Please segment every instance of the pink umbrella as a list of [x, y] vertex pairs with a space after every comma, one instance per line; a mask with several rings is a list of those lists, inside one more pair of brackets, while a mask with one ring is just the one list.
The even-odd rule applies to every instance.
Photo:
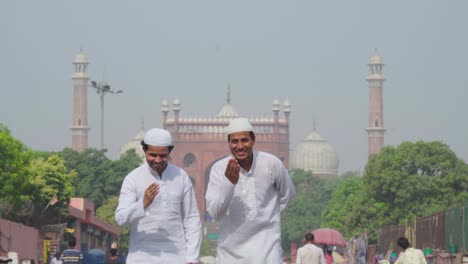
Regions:
[[329, 228], [320, 228], [313, 231], [312, 232], [314, 235], [315, 239], [315, 243], [320, 244], [333, 245], [342, 246], [346, 246], [346, 242], [347, 243], [339, 231]]

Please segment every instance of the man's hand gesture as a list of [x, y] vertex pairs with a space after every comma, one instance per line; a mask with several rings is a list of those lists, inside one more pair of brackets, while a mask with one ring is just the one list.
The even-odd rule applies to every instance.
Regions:
[[229, 180], [232, 184], [237, 184], [239, 177], [240, 165], [239, 165], [237, 160], [235, 159], [230, 159], [226, 168], [225, 175]]
[[149, 187], [145, 190], [144, 197], [144, 208], [145, 208], [152, 203], [154, 199], [159, 192], [160, 190], [160, 186], [156, 183], [152, 183], [152, 184], [148, 186]]

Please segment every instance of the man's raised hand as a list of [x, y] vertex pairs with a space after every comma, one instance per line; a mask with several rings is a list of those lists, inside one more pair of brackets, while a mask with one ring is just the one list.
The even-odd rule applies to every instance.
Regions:
[[230, 159], [228, 163], [226, 168], [225, 175], [229, 180], [232, 184], [237, 184], [239, 177], [240, 165], [239, 165], [237, 160], [235, 159]]
[[152, 183], [152, 184], [148, 186], [149, 187], [145, 190], [144, 197], [144, 208], [145, 208], [152, 203], [154, 199], [159, 192], [160, 190], [160, 186], [156, 183]]

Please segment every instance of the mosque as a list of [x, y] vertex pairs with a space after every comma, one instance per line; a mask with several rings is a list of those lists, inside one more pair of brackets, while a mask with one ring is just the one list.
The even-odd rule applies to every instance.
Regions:
[[[211, 166], [220, 159], [230, 154], [227, 143], [226, 128], [231, 120], [241, 116], [231, 102], [230, 86], [228, 86], [226, 101], [217, 114], [209, 117], [197, 117], [185, 116], [181, 114], [181, 101], [175, 97], [171, 106], [166, 98], [162, 101], [162, 112], [163, 122], [162, 127], [171, 132], [175, 148], [171, 154], [171, 162], [184, 169], [190, 176], [195, 188], [197, 201], [202, 215], [205, 211], [205, 202], [204, 198], [208, 182]], [[289, 118], [291, 110], [291, 106], [288, 99], [284, 99], [282, 107], [279, 100], [275, 98], [272, 105], [272, 117], [253, 117], [249, 118], [254, 128], [256, 136], [256, 142], [255, 149], [266, 151], [275, 155], [288, 167], [289, 161]], [[122, 154], [129, 149], [134, 148], [142, 155], [139, 144], [144, 134], [143, 127], [131, 141], [122, 148]]]
[[[181, 104], [179, 99], [175, 98], [172, 103], [172, 116], [169, 115], [171, 106], [166, 98], [162, 102], [163, 127], [171, 132], [173, 136], [174, 145], [177, 146], [171, 154], [171, 162], [184, 169], [191, 177], [195, 187], [197, 200], [202, 216], [205, 211], [205, 203], [204, 198], [208, 182], [211, 166], [218, 160], [229, 154], [225, 129], [233, 118], [241, 117], [231, 102], [229, 85], [226, 101], [217, 114], [211, 117], [188, 117], [180, 114]], [[281, 103], [276, 97], [272, 104], [272, 117], [253, 117], [249, 118], [254, 128], [256, 135], [255, 150], [262, 150], [273, 154], [282, 160], [286, 167], [293, 169], [301, 169], [309, 171], [319, 176], [336, 176], [338, 172], [338, 159], [334, 148], [314, 130], [291, 154], [292, 158], [290, 161], [289, 120], [291, 105], [286, 97], [283, 103], [281, 116]], [[140, 144], [144, 134], [143, 126], [133, 140], [122, 147], [121, 155], [130, 149], [134, 148], [139, 156], [144, 157]]]
[[[178, 98], [174, 98], [171, 106], [165, 97], [161, 103], [162, 118], [162, 127], [166, 129], [172, 133], [174, 145], [177, 146], [171, 154], [171, 162], [182, 168], [190, 175], [195, 188], [197, 201], [202, 217], [205, 213], [205, 203], [204, 198], [211, 167], [215, 162], [229, 154], [225, 130], [231, 119], [241, 117], [232, 103], [229, 84], [226, 101], [217, 114], [213, 116], [197, 117], [185, 116], [181, 114], [181, 102]], [[338, 156], [333, 146], [322, 137], [317, 131], [314, 123], [314, 130], [290, 152], [290, 123], [291, 105], [288, 98], [284, 100], [282, 106], [278, 98], [274, 98], [271, 109], [273, 113], [270, 117], [249, 117], [256, 134], [255, 150], [262, 150], [276, 155], [290, 169], [301, 169], [322, 177], [330, 177], [337, 176], [339, 163]], [[369, 123], [366, 129], [368, 133], [368, 152], [369, 156], [380, 152], [384, 142], [382, 85], [384, 80], [382, 72], [383, 66], [381, 57], [375, 52], [369, 63], [370, 70], [367, 80], [369, 84]], [[87, 83], [89, 79], [87, 72], [88, 60], [81, 50], [73, 62], [75, 69], [72, 79], [74, 83], [73, 113], [72, 124], [72, 148], [80, 152], [87, 148], [88, 127], [87, 116]], [[132, 140], [122, 147], [121, 155], [130, 149], [134, 149], [143, 160], [144, 156], [140, 143], [143, 138], [145, 131], [143, 125]]]

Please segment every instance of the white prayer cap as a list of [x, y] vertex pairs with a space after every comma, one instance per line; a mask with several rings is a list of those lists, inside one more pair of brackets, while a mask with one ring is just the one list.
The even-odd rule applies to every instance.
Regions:
[[247, 131], [252, 131], [253, 133], [253, 128], [251, 124], [248, 120], [247, 118], [236, 118], [231, 120], [228, 127], [227, 128], [227, 134], [231, 134], [236, 132]]
[[149, 130], [145, 133], [144, 138], [144, 140], [143, 138], [144, 143], [152, 146], [172, 146], [172, 137], [170, 133], [166, 130], [158, 128], [154, 128]]

